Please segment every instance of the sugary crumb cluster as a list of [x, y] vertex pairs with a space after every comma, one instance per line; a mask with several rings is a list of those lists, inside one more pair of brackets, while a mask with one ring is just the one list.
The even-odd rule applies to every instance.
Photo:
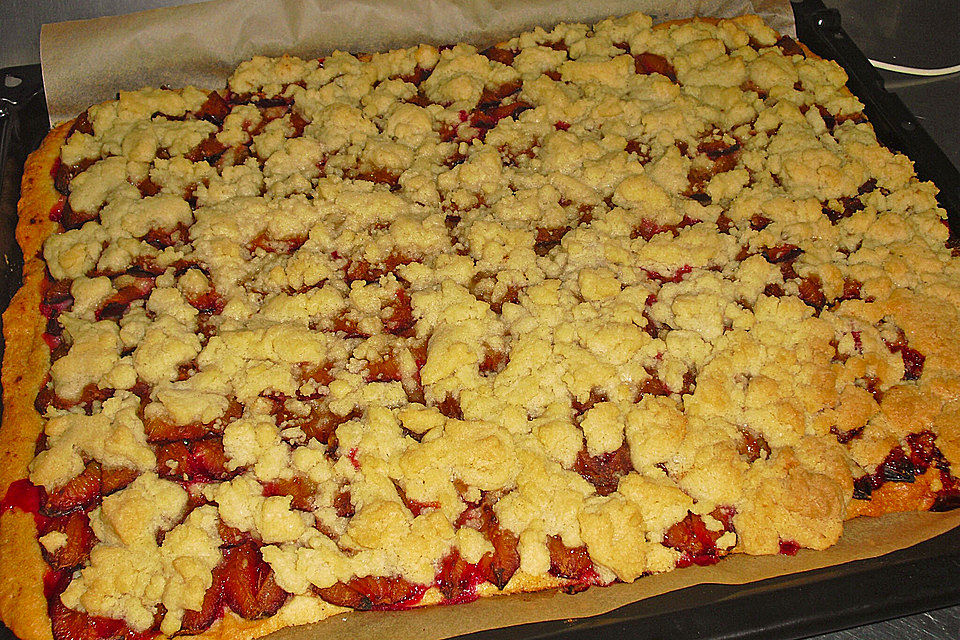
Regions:
[[51, 354], [50, 382], [36, 400], [47, 427], [29, 479], [44, 490], [50, 523], [40, 539], [53, 568], [66, 572], [53, 623], [112, 617], [136, 632], [197, 633], [228, 608], [247, 619], [285, 612], [290, 623], [319, 619], [338, 606], [382, 609], [426, 601], [469, 599], [482, 590], [603, 584], [717, 559], [729, 552], [766, 554], [833, 545], [846, 518], [873, 511], [944, 506], [958, 491], [950, 466], [960, 463], [959, 271], [932, 185], [916, 181], [909, 160], [880, 146], [837, 64], [814, 58], [752, 17], [651, 28], [651, 18], [636, 14], [599, 23], [535, 30], [484, 51], [462, 44], [357, 56], [339, 52], [320, 60], [255, 58], [239, 66], [223, 92], [143, 89], [81, 115], [62, 150], [56, 186], [69, 196], [43, 252], [49, 272], [43, 305]]

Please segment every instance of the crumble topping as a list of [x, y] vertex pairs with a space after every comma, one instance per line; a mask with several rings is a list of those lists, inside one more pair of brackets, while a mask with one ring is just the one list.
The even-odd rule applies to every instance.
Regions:
[[[195, 508], [181, 523], [177, 524], [187, 505], [187, 492], [174, 482], [161, 479], [148, 471], [126, 488], [105, 498], [102, 505], [91, 513], [91, 526], [100, 542], [92, 549], [88, 566], [81, 570], [63, 593], [62, 600], [69, 607], [98, 612], [104, 616], [124, 619], [135, 632], [153, 627], [156, 604], [162, 603], [167, 611], [159, 628], [168, 635], [178, 630], [185, 609], [199, 609], [205, 593], [212, 583], [212, 571], [221, 558], [216, 509], [208, 505]], [[159, 531], [165, 531], [162, 544], [156, 542]]]
[[[50, 511], [88, 511], [91, 540], [59, 600], [72, 611], [123, 620], [134, 632], [150, 629], [162, 604], [162, 633], [196, 633], [208, 627], [226, 605], [247, 619], [283, 612], [293, 620], [316, 619], [318, 601], [359, 609], [416, 602], [429, 587], [453, 602], [484, 581], [504, 589], [517, 571], [580, 586], [625, 581], [738, 552], [764, 555], [795, 547], [826, 548], [883, 484], [934, 473], [924, 505], [956, 494], [960, 436], [956, 425], [958, 264], [931, 185], [916, 181], [909, 160], [879, 146], [838, 65], [814, 58], [752, 17], [652, 28], [651, 18], [636, 14], [603, 22], [533, 30], [493, 48], [423, 46], [374, 55], [333, 54], [321, 60], [257, 57], [240, 65], [221, 94], [194, 89], [129, 92], [82, 115], [62, 150], [56, 185], [68, 196], [57, 233], [44, 242], [50, 381], [36, 402], [46, 421], [44, 446], [31, 466], [30, 480], [46, 489]], [[61, 558], [71, 539], [57, 529], [40, 538], [50, 557]]]

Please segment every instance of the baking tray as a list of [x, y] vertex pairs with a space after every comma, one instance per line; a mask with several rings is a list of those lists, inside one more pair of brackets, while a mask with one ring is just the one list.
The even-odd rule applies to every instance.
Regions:
[[[511, 638], [578, 640], [623, 637], [642, 639], [683, 638], [790, 640], [960, 604], [960, 528], [920, 544], [888, 555], [739, 586], [703, 584], [647, 599], [596, 617], [546, 622], [462, 635], [461, 640], [503, 640]], [[884, 90], [883, 81], [842, 28], [838, 12], [827, 8], [818, 0], [793, 3], [799, 39], [818, 55], [838, 61], [848, 71], [850, 89], [860, 98], [881, 142], [911, 157], [921, 179], [932, 180], [941, 188], [938, 200], [949, 216], [951, 236], [960, 238], [960, 175], [898, 97]], [[5, 308], [19, 284], [22, 258], [13, 238], [20, 179], [26, 154], [38, 146], [48, 128], [39, 64], [0, 70], [0, 261], [0, 308]], [[15, 640], [13, 634], [0, 624], [0, 640]], [[7, 77], [20, 79], [15, 87]]]

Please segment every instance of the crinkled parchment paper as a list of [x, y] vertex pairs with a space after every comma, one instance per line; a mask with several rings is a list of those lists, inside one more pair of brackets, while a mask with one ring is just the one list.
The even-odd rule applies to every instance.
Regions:
[[[290, 53], [305, 57], [323, 56], [333, 50], [374, 51], [426, 42], [440, 44], [465, 41], [480, 45], [492, 44], [536, 25], [547, 27], [562, 21], [592, 22], [638, 10], [654, 15], [657, 21], [697, 16], [729, 17], [748, 12], [760, 13], [780, 33], [795, 34], [792, 12], [788, 0], [682, 0], [674, 3], [645, 0], [330, 0], [323, 2], [220, 0], [211, 2], [86, 21], [44, 25], [41, 37], [41, 54], [48, 107], [54, 123], [74, 117], [89, 105], [114, 98], [117, 91], [158, 85], [221, 88], [237, 63], [256, 54], [275, 55]], [[941, 514], [896, 514], [878, 519], [860, 519], [848, 523], [842, 542], [823, 552], [802, 551], [796, 556], [730, 557], [715, 566], [690, 568], [573, 595], [550, 592], [484, 599], [467, 605], [431, 607], [401, 612], [350, 613], [309, 626], [286, 629], [273, 634], [276, 640], [353, 638], [434, 639], [517, 624], [597, 615], [641, 599], [701, 583], [736, 584], [878, 556], [924, 541], [960, 525], [960, 512]]]

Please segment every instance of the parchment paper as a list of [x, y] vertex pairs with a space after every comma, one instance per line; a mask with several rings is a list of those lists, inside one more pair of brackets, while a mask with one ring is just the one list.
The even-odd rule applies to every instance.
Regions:
[[[217, 1], [94, 20], [45, 25], [41, 34], [41, 56], [47, 101], [52, 124], [71, 118], [92, 104], [114, 98], [117, 91], [157, 85], [221, 88], [236, 64], [255, 54], [275, 55], [290, 53], [306, 57], [325, 55], [333, 50], [374, 51], [426, 42], [438, 44], [466, 41], [480, 45], [493, 44], [517, 32], [538, 25], [548, 27], [560, 21], [594, 22], [605, 17], [641, 9], [659, 21], [695, 16], [727, 17], [755, 11], [782, 34], [796, 34], [788, 0], [680, 0], [672, 3], [649, 0], [353, 0], [320, 2], [233, 0]], [[272, 636], [276, 640], [319, 640], [360, 637], [428, 640], [518, 624], [598, 615], [644, 598], [701, 583], [737, 584], [874, 557], [908, 547], [960, 525], [960, 511], [943, 514], [898, 514], [849, 522], [840, 543], [823, 552], [801, 551], [797, 556], [731, 557], [712, 567], [694, 567], [572, 595], [550, 592], [483, 599], [472, 604], [392, 612], [358, 613], [334, 617], [318, 624], [281, 630]]]

